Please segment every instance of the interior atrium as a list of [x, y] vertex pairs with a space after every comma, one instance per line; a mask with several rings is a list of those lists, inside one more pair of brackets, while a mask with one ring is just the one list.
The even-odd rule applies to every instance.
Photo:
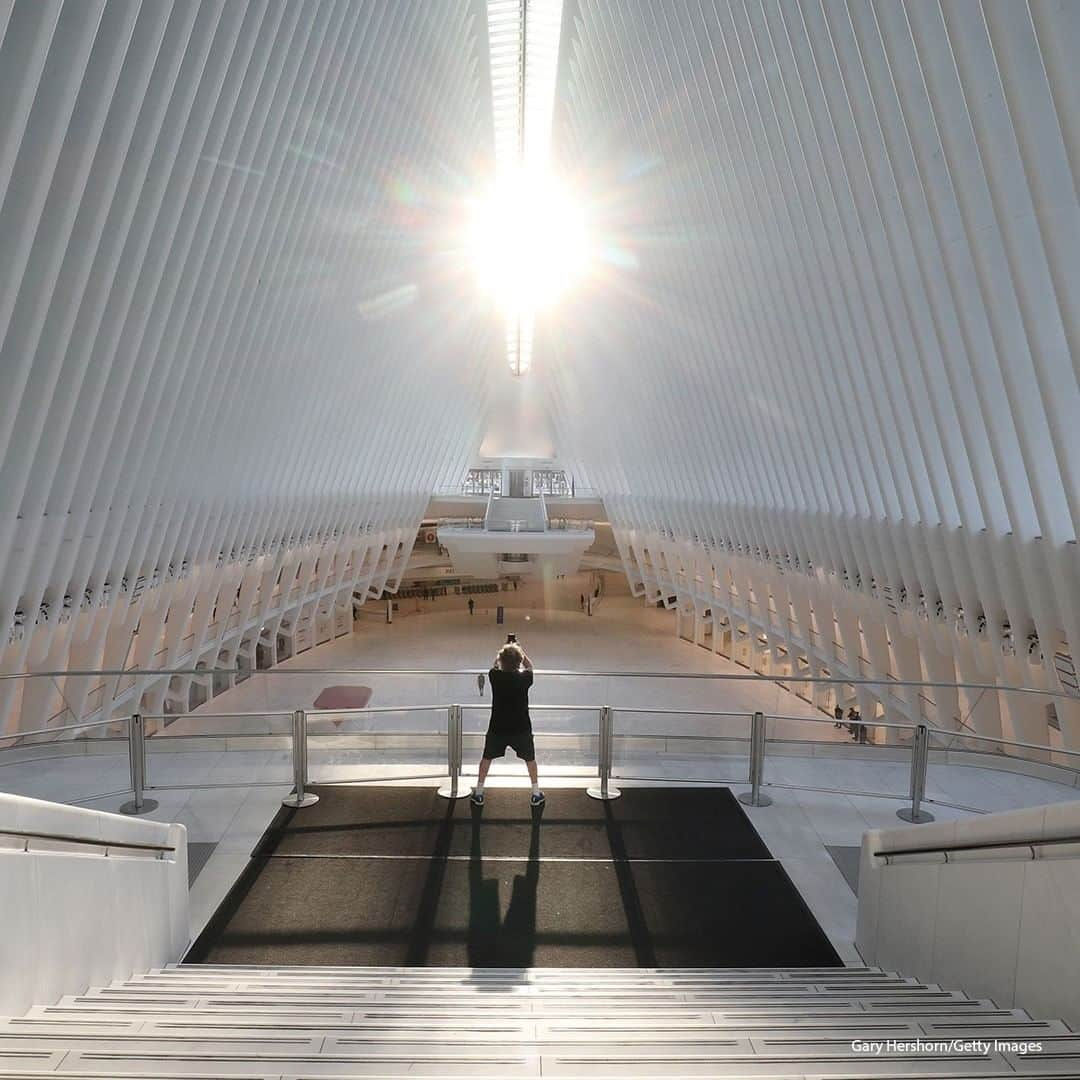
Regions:
[[1080, 96], [1079, 0], [0, 0], [0, 1078], [42, 1076], [820, 1076], [1080, 1076]]

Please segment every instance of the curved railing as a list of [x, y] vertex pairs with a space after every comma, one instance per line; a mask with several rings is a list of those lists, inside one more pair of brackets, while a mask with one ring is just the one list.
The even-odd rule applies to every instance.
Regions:
[[[768, 787], [893, 798], [907, 804], [897, 812], [905, 821], [929, 821], [928, 802], [981, 813], [983, 808], [926, 798], [927, 770], [932, 759], [1000, 768], [1005, 763], [1053, 767], [1067, 782], [1080, 783], [1080, 751], [980, 733], [939, 729], [929, 722], [901, 723], [875, 719], [865, 723], [885, 740], [864, 746], [792, 735], [798, 725], [833, 725], [827, 717], [775, 712], [628, 705], [602, 698], [589, 703], [533, 704], [538, 742], [578, 758], [569, 776], [596, 775], [596, 798], [617, 798], [616, 781], [647, 783], [747, 784], [742, 800], [754, 806], [768, 806]], [[428, 770], [380, 775], [379, 780], [444, 780], [444, 794], [465, 795], [463, 764], [465, 746], [478, 749], [483, 727], [465, 721], [490, 707], [486, 702], [464, 701], [462, 678], [484, 681], [482, 669], [304, 669], [280, 667], [250, 674], [272, 678], [346, 676], [353, 678], [450, 678], [456, 702], [441, 697], [438, 680], [428, 702], [346, 709], [266, 708], [250, 711], [135, 714], [110, 720], [35, 729], [0, 738], [0, 770], [119, 744], [127, 759], [127, 787], [70, 799], [81, 803], [132, 792], [129, 812], [140, 813], [151, 807], [147, 791], [209, 787], [278, 786], [291, 781], [303, 806], [313, 740], [318, 755], [347, 753], [356, 764], [384, 763], [388, 755], [398, 764], [430, 763]], [[291, 773], [216, 782], [188, 782], [148, 772], [147, 744], [155, 748], [271, 749], [288, 751]], [[906, 783], [891, 790], [866, 790], [852, 784], [792, 782], [769, 772], [769, 759], [806, 754], [864, 758], [871, 755], [907, 767]], [[882, 684], [887, 680], [826, 678], [809, 676], [768, 677], [746, 673], [538, 670], [545, 682], [567, 678], [610, 681], [600, 691], [607, 694], [646, 679], [856, 686]], [[905, 682], [889, 679], [889, 686], [983, 690], [1053, 698], [1065, 696], [1044, 689], [975, 683]], [[69, 671], [0, 676], [0, 680], [119, 674], [114, 671]], [[360, 729], [310, 731], [311, 721], [345, 722], [349, 717], [368, 725]], [[124, 675], [158, 677], [193, 672], [126, 669]], [[228, 731], [228, 721], [260, 719], [256, 730]], [[199, 726], [180, 735], [169, 729], [180, 718]], [[435, 715], [440, 719], [432, 726], [406, 722], [408, 717]], [[716, 721], [707, 731], [671, 730], [705, 721]], [[361, 777], [353, 775], [320, 779], [318, 783], [353, 783]], [[544, 723], [548, 716], [575, 730], [558, 730]], [[200, 677], [236, 672], [198, 670]], [[544, 770], [552, 778], [560, 775], [555, 767]], [[594, 718], [581, 726], [581, 715]], [[660, 718], [651, 728], [647, 717]]]

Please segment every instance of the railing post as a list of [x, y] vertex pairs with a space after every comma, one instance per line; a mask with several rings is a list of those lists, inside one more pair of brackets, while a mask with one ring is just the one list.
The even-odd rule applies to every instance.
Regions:
[[600, 786], [587, 788], [587, 796], [598, 800], [609, 801], [620, 797], [622, 791], [609, 785], [613, 758], [613, 722], [614, 712], [611, 706], [602, 706], [599, 715], [598, 742], [598, 775], [600, 779]]
[[460, 783], [461, 771], [463, 759], [463, 708], [459, 705], [449, 705], [447, 716], [447, 756], [448, 782], [438, 789], [438, 794], [444, 798], [455, 799], [468, 796], [469, 792]]
[[308, 775], [307, 717], [303, 709], [293, 711], [292, 754], [295, 792], [283, 799], [283, 805], [292, 808], [303, 808], [319, 802], [319, 795], [305, 791]]
[[146, 775], [145, 731], [142, 714], [135, 713], [129, 718], [128, 729], [129, 766], [131, 788], [133, 792], [133, 799], [125, 803], [119, 808], [122, 813], [135, 815], [149, 812], [157, 808], [158, 804], [155, 800], [144, 798]]
[[752, 791], [739, 794], [738, 799], [742, 804], [758, 807], [766, 807], [772, 804], [772, 798], [761, 793], [766, 743], [766, 718], [762, 712], [756, 712], [752, 715], [750, 739], [749, 774], [748, 779]]
[[915, 728], [912, 745], [910, 790], [911, 806], [902, 808], [896, 812], [899, 819], [911, 823], [928, 823], [935, 820], [934, 815], [922, 809], [921, 804], [925, 796], [929, 746], [929, 730], [926, 723], [918, 723]]

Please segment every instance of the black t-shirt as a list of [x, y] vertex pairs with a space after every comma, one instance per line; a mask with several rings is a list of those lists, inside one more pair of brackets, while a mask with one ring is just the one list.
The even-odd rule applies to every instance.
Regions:
[[533, 681], [533, 671], [526, 669], [513, 671], [491, 668], [488, 675], [492, 691], [491, 725], [504, 729], [530, 728], [531, 724], [528, 709], [528, 691]]

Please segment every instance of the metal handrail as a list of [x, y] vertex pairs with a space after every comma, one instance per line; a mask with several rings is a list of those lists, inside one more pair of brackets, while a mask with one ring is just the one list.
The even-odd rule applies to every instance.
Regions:
[[142, 714], [144, 719], [167, 720], [175, 720], [191, 716], [200, 719], [221, 719], [257, 717], [261, 718], [282, 716], [287, 717], [292, 715], [292, 709], [278, 709], [276, 710], [242, 711], [223, 713], [208, 713], [192, 711], [178, 713]]
[[336, 709], [332, 708], [315, 709], [311, 708], [305, 710], [308, 716], [344, 715], [369, 713], [373, 714], [403, 712], [440, 711], [447, 709], [447, 704], [426, 704], [424, 705], [406, 705]]
[[22, 830], [13, 830], [0, 828], [0, 835], [14, 837], [29, 841], [33, 839], [97, 847], [142, 850], [150, 850], [160, 852], [175, 852], [176, 848], [170, 845], [143, 843], [131, 841], [112, 841], [61, 834]]
[[[812, 717], [781, 714], [767, 714], [769, 719], [776, 720], [785, 720], [834, 725], [841, 722], [845, 726], [850, 723], [860, 724], [867, 727], [879, 727], [891, 729], [914, 730], [918, 727], [918, 723], [888, 722], [876, 719], [871, 720], [861, 719], [854, 721], [845, 720], [840, 721], [830, 717]], [[927, 724], [935, 731], [945, 732], [945, 729], [940, 729]]]
[[739, 711], [706, 710], [684, 709], [672, 709], [622, 706], [612, 706], [618, 713], [643, 714], [679, 715], [693, 716], [697, 715], [715, 717], [739, 717], [745, 719], [748, 714], [745, 710]]
[[0, 743], [9, 740], [13, 740], [35, 735], [52, 734], [69, 730], [82, 730], [129, 722], [130, 716], [121, 716], [110, 720], [98, 721], [28, 730], [28, 731], [19, 730], [10, 734], [0, 734]]
[[52, 678], [107, 676], [139, 676], [192, 675], [204, 676], [211, 675], [231, 675], [246, 674], [239, 668], [212, 669], [180, 668], [178, 669], [103, 669], [81, 670], [43, 671], [13, 673], [0, 673], [0, 680], [41, 677]]
[[1026, 848], [1033, 849], [1037, 847], [1074, 844], [1080, 844], [1080, 836], [1023, 840], [984, 841], [968, 843], [933, 845], [932, 846], [904, 848], [873, 852], [873, 856], [879, 856], [887, 859], [892, 856], [919, 854], [943, 854], [947, 857], [949, 853], [965, 851], [995, 849]]
[[[817, 685], [917, 687], [984, 690], [1071, 699], [1077, 696], [1056, 690], [975, 682], [956, 682], [925, 680], [901, 680], [890, 677], [876, 678], [764, 674], [756, 672], [737, 673], [648, 671], [580, 671], [569, 669], [537, 669], [535, 674], [552, 677], [605, 678], [700, 679], [715, 681], [746, 681], [779, 684], [795, 683]], [[487, 674], [488, 668], [444, 669], [359, 668], [284, 668], [279, 666], [266, 669], [116, 669], [47, 671], [12, 673], [0, 673], [0, 679], [88, 677], [98, 675], [140, 676], [144, 677], [172, 675], [243, 675], [247, 677], [278, 675], [310, 675], [473, 676]]]
[[[924, 721], [925, 726], [935, 735], [951, 738], [975, 740], [1047, 753], [1080, 757], [1080, 751], [1057, 746], [949, 730]], [[448, 707], [444, 704], [406, 705], [345, 709], [306, 710], [308, 716], [392, 713], [422, 711], [442, 711]], [[55, 734], [65, 731], [77, 731], [130, 722], [130, 716], [119, 716], [109, 720], [14, 732], [0, 735], [0, 744], [36, 735]], [[746, 712], [716, 710], [705, 710], [614, 706], [616, 712], [651, 715], [734, 717], [748, 716]], [[178, 719], [192, 717], [199, 719], [259, 718], [292, 716], [292, 711], [274, 710], [264, 712], [148, 714], [143, 714], [143, 719]], [[601, 706], [596, 704], [582, 705], [562, 705], [530, 704], [530, 711], [581, 712], [596, 712]], [[822, 724], [835, 724], [836, 720], [825, 717], [812, 717], [769, 713], [768, 720], [785, 720]], [[902, 730], [914, 730], [920, 725], [913, 723], [860, 720], [865, 726]], [[467, 710], [485, 710], [490, 708], [490, 702], [463, 703], [461, 708]], [[210, 733], [191, 733], [169, 737], [204, 737]], [[931, 751], [937, 753], [964, 748], [931, 747]], [[282, 732], [253, 733], [260, 737], [286, 734]]]
[[[929, 724], [934, 733], [951, 738], [968, 739], [996, 743], [1030, 749], [1076, 756], [1080, 756], [1080, 750], [1074, 750], [1058, 747], [1015, 740], [1010, 740], [1003, 737], [980, 735], [965, 731], [961, 732], [952, 731]], [[939, 747], [938, 750], [945, 750], [956, 749], [953, 747], [943, 748]]]
[[[558, 705], [529, 703], [529, 712], [544, 711], [582, 711], [595, 712], [602, 706], [596, 705]], [[478, 710], [491, 709], [491, 702], [476, 702], [461, 705], [461, 709]]]

